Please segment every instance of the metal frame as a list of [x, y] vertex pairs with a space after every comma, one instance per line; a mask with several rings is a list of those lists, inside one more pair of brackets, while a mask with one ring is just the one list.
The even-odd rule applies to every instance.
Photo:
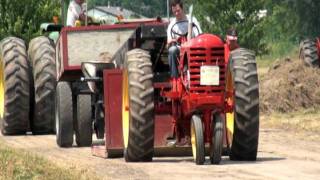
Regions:
[[81, 73], [81, 67], [79, 66], [70, 66], [68, 62], [68, 46], [67, 48], [68, 41], [67, 34], [70, 32], [74, 32], [95, 31], [105, 31], [119, 29], [119, 30], [128, 29], [135, 29], [137, 30], [136, 35], [136, 37], [132, 37], [129, 39], [136, 39], [136, 41], [134, 41], [134, 47], [138, 47], [140, 46], [139, 41], [139, 39], [144, 38], [149, 38], [150, 40], [152, 34], [146, 34], [145, 32], [145, 37], [141, 37], [141, 30], [139, 30], [139, 28], [143, 27], [143, 29], [150, 27], [150, 31], [152, 31], [156, 28], [159, 27], [163, 27], [167, 24], [163, 22], [159, 22], [159, 21], [155, 19], [151, 19], [146, 22], [142, 26], [141, 21], [135, 21], [131, 23], [127, 24], [121, 24], [109, 25], [97, 26], [75, 27], [64, 27], [61, 32], [60, 35], [57, 45], [58, 46], [62, 43], [62, 54], [63, 68], [58, 70], [58, 71], [60, 75], [58, 79], [66, 74], [67, 74], [69, 80], [70, 79], [79, 78]]

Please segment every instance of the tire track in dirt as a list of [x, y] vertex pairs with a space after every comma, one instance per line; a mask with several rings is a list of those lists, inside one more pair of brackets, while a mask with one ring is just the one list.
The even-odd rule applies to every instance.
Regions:
[[260, 139], [258, 157], [257, 162], [239, 162], [231, 161], [226, 157], [223, 158], [221, 165], [209, 165], [209, 160], [206, 161], [207, 165], [197, 166], [193, 163], [192, 157], [156, 157], [153, 162], [147, 163], [126, 163], [123, 158], [111, 159], [104, 159], [92, 156], [90, 148], [78, 148], [76, 147], [64, 149], [58, 148], [55, 141], [55, 136], [51, 135], [47, 136], [17, 136], [1, 137], [9, 146], [33, 152], [50, 160], [61, 166], [69, 168], [75, 168], [88, 171], [93, 172], [103, 179], [199, 179], [216, 179], [214, 178], [224, 179], [290, 179], [294, 178], [299, 179], [317, 179], [320, 175], [320, 143], [313, 141], [306, 141], [295, 138], [293, 134], [284, 130], [276, 129], [262, 129], [260, 132]]

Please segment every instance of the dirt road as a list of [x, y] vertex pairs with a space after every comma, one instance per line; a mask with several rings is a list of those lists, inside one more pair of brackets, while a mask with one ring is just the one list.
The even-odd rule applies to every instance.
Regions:
[[230, 179], [293, 179], [319, 179], [320, 175], [320, 141], [306, 141], [301, 138], [297, 138], [293, 133], [278, 129], [261, 128], [258, 158], [258, 162], [234, 162], [225, 157], [220, 165], [210, 165], [196, 166], [192, 161], [192, 157], [176, 158], [155, 158], [152, 163], [125, 163], [123, 158], [117, 159], [104, 159], [91, 156], [90, 148], [77, 148], [61, 149], [56, 146], [55, 141], [55, 136], [35, 136], [1, 137], [9, 146], [24, 149], [33, 152], [46, 158], [60, 165], [69, 168], [74, 168], [95, 173], [100, 177], [104, 179], [213, 179], [217, 178]]

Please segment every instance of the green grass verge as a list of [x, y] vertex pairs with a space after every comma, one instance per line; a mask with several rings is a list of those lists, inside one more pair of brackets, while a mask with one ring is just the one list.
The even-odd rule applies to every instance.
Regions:
[[293, 43], [289, 41], [280, 41], [282, 42], [269, 43], [268, 48], [270, 53], [260, 56], [257, 57], [257, 63], [258, 67], [263, 68], [268, 67], [275, 61], [280, 59], [280, 60], [288, 57], [289, 58], [298, 58], [299, 54], [299, 46], [297, 43]]
[[30, 179], [36, 179], [61, 180], [59, 179], [68, 180], [91, 179], [98, 179], [95, 177], [90, 175], [85, 172], [73, 169], [66, 169], [58, 166], [42, 158], [30, 153], [26, 152], [22, 150], [16, 150], [8, 147], [0, 140], [0, 180], [15, 179], [19, 180]]
[[298, 111], [289, 113], [278, 113], [266, 114], [262, 114], [261, 118], [261, 122], [262, 126], [267, 127], [278, 128], [283, 129], [297, 133], [306, 133], [309, 135], [303, 138], [306, 138], [312, 140], [319, 140], [320, 136], [320, 111], [318, 107], [314, 108], [306, 109], [302, 109]]

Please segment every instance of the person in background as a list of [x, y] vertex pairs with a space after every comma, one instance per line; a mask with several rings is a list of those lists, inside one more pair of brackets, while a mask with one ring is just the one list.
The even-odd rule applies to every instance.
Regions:
[[226, 42], [229, 47], [230, 51], [232, 51], [238, 48], [239, 48], [238, 41], [237, 42], [238, 38], [238, 34], [236, 30], [237, 29], [231, 28], [227, 30], [226, 41]]
[[66, 25], [72, 27], [79, 26], [79, 21], [82, 22], [84, 22], [86, 18], [85, 11], [82, 6], [85, 1], [86, 0], [72, 0], [70, 3], [68, 8], [67, 19]]

